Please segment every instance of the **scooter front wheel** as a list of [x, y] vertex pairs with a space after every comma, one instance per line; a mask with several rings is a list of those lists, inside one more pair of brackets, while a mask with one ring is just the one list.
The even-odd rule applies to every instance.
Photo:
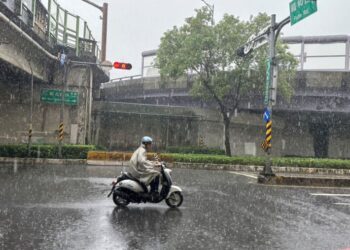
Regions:
[[125, 199], [117, 194], [115, 191], [113, 194], [113, 199], [114, 203], [118, 206], [125, 207], [129, 204], [129, 201], [126, 199]]
[[181, 192], [176, 191], [176, 192], [171, 193], [169, 197], [165, 200], [167, 205], [172, 208], [180, 207], [183, 201], [183, 197], [181, 193]]

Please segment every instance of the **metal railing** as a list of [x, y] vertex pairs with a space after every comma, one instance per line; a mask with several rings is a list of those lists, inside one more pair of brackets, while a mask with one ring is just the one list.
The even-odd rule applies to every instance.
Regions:
[[56, 42], [57, 44], [69, 47], [74, 48], [78, 57], [82, 52], [89, 52], [99, 58], [100, 54], [100, 51], [92, 34], [87, 24], [87, 22], [77, 15], [75, 15], [62, 8], [55, 0], [48, 0], [48, 33], [49, 39], [56, 39], [49, 42]]
[[129, 76], [117, 78], [112, 79], [108, 82], [102, 83], [101, 85], [101, 89], [113, 87], [126, 85], [129, 84], [129, 81], [137, 79], [142, 79], [142, 75], [132, 75], [134, 76]]
[[[282, 41], [290, 46], [290, 50], [293, 50], [297, 53], [293, 53], [299, 62], [299, 70], [302, 71], [312, 70], [313, 71], [349, 71], [350, 47], [350, 36], [346, 35], [330, 35], [326, 36], [305, 36], [283, 37]], [[323, 50], [328, 52], [318, 52]], [[316, 49], [312, 47], [317, 45]], [[333, 49], [337, 52], [332, 52]]]
[[29, 5], [26, 1], [18, 0], [9, 0], [3, 1], [5, 0], [1, 1], [0, 2], [0, 3], [8, 8], [13, 14], [19, 18], [22, 22], [31, 27], [33, 24], [33, 13], [32, 11], [33, 7]]
[[[350, 71], [350, 35], [327, 35], [325, 36], [302, 36], [282, 37], [281, 40], [290, 46], [290, 50], [295, 57], [299, 62], [299, 71]], [[146, 78], [145, 70], [156, 69], [153, 65], [145, 65], [145, 58], [152, 58], [156, 57], [157, 50], [151, 50], [142, 52], [142, 65], [141, 74]], [[326, 49], [328, 53], [319, 52]], [[331, 53], [330, 50], [336, 50], [336, 53]], [[312, 46], [319, 46], [316, 49]], [[299, 49], [295, 47], [299, 45]]]

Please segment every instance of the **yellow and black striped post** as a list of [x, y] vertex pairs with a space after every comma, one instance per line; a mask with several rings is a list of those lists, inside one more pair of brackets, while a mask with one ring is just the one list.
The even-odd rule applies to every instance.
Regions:
[[58, 140], [61, 142], [63, 139], [64, 129], [64, 125], [65, 124], [61, 123], [59, 125], [59, 131]]
[[272, 122], [271, 120], [267, 122], [266, 125], [266, 142], [268, 149], [272, 147], [271, 143], [272, 135]]
[[266, 155], [266, 162], [263, 170], [260, 174], [258, 178], [258, 182], [260, 182], [260, 183], [265, 181], [267, 177], [275, 176], [275, 175], [272, 170], [272, 163], [271, 154], [272, 142], [271, 144], [272, 136], [272, 125], [271, 112], [271, 108], [266, 108], [264, 114], [264, 121], [266, 122], [265, 127], [265, 139], [261, 146], [264, 151], [265, 151]]
[[30, 124], [30, 127], [28, 131], [28, 157], [30, 156], [32, 141], [32, 124]]
[[28, 135], [29, 141], [32, 137], [32, 128], [29, 128]]
[[200, 136], [199, 139], [199, 147], [205, 147], [204, 140], [203, 136]]
[[272, 138], [272, 121], [270, 120], [269, 119], [266, 123], [266, 134], [265, 139], [261, 146], [262, 146], [263, 149], [266, 153], [272, 146], [271, 142]]

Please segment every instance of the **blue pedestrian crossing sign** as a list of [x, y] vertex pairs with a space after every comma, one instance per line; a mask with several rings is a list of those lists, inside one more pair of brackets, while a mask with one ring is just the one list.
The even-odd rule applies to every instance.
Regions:
[[270, 111], [266, 108], [264, 111], [264, 113], [263, 118], [265, 122], [266, 122], [270, 121], [271, 117]]

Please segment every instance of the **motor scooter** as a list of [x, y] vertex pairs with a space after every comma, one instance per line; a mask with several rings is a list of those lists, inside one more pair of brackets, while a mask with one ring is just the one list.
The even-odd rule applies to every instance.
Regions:
[[148, 187], [143, 183], [126, 172], [122, 172], [120, 176], [117, 177], [117, 181], [112, 182], [112, 188], [108, 196], [108, 197], [112, 196], [114, 202], [117, 206], [126, 207], [130, 203], [144, 203], [148, 202], [153, 203], [158, 203], [164, 200], [169, 207], [175, 208], [181, 206], [183, 201], [183, 197], [181, 188], [172, 184], [171, 170], [167, 168], [166, 169], [166, 165], [163, 161], [159, 169], [161, 174], [160, 179], [161, 189], [158, 196], [151, 194]]

